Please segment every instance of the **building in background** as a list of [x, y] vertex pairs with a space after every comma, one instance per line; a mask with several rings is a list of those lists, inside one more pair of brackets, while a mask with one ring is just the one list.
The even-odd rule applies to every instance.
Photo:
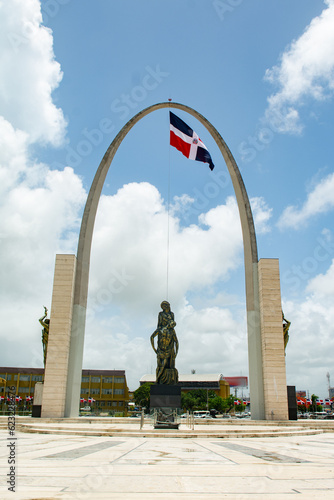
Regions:
[[[81, 404], [85, 404], [89, 398], [94, 401], [94, 406], [116, 412], [126, 412], [129, 394], [124, 370], [82, 370], [81, 396]], [[44, 368], [29, 368], [7, 367], [0, 367], [0, 378], [6, 379], [6, 387], [14, 386], [17, 397], [25, 401], [33, 398], [35, 383], [44, 381]], [[0, 391], [0, 395], [4, 397], [4, 383], [1, 384]]]
[[230, 392], [232, 388], [235, 397], [240, 397], [243, 399], [245, 395], [246, 389], [248, 389], [248, 378], [245, 376], [235, 376], [233, 377], [224, 377], [224, 378], [229, 385], [230, 387]]
[[[177, 385], [181, 387], [181, 392], [187, 392], [191, 390], [198, 389], [210, 390], [214, 391], [217, 395], [223, 398], [227, 398], [230, 394], [230, 388], [229, 384], [226, 379], [222, 374], [195, 374], [179, 374], [179, 381]], [[140, 380], [140, 386], [147, 382], [150, 383], [155, 383], [156, 379], [155, 374], [145, 374]]]

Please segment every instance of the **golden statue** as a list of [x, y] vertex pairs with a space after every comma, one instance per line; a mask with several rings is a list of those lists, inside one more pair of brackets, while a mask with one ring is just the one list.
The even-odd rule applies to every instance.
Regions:
[[48, 310], [44, 305], [44, 316], [42, 316], [39, 320], [40, 323], [43, 327], [42, 334], [43, 354], [44, 367], [45, 367], [47, 354], [47, 350], [49, 331], [50, 319], [47, 319], [47, 316]]
[[283, 310], [282, 312], [283, 329], [284, 341], [284, 350], [286, 350], [286, 347], [289, 340], [289, 334], [288, 332], [291, 324], [284, 316]]
[[[170, 303], [164, 300], [161, 304], [162, 311], [158, 314], [158, 323], [157, 328], [152, 334], [150, 339], [153, 350], [156, 352], [157, 356], [156, 383], [172, 385], [177, 384], [178, 380], [178, 372], [175, 366], [175, 359], [177, 355], [179, 346], [178, 340], [174, 328], [176, 324], [174, 320], [174, 314], [170, 309]], [[158, 337], [157, 342], [157, 348], [155, 348], [154, 341], [155, 337]]]

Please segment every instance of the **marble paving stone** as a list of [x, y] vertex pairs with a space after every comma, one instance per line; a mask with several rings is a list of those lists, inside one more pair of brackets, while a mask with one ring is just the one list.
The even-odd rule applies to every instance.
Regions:
[[275, 452], [265, 451], [255, 448], [241, 445], [233, 443], [218, 443], [220, 446], [228, 448], [232, 450], [246, 454], [264, 460], [279, 463], [277, 462], [291, 463], [295, 463], [310, 462], [302, 458], [296, 458], [289, 456], [283, 455]]
[[229, 460], [204, 448], [193, 442], [188, 443], [188, 442], [183, 443], [173, 440], [159, 442], [158, 440], [154, 442], [146, 442], [139, 448], [123, 457], [118, 460], [118, 463], [135, 464], [151, 464], [158, 463], [162, 461], [167, 464], [174, 464], [185, 465], [191, 463], [196, 463], [196, 465], [203, 465], [223, 463], [228, 463]]
[[113, 446], [116, 446], [123, 443], [119, 442], [103, 441], [98, 443], [87, 446], [76, 448], [69, 450], [45, 456], [39, 458], [54, 459], [60, 459], [64, 460], [65, 459], [72, 460], [83, 457], [89, 454], [97, 452]]

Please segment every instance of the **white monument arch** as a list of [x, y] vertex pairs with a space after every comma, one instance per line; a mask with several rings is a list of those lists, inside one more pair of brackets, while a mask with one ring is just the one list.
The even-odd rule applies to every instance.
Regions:
[[109, 146], [98, 168], [89, 192], [82, 220], [77, 255], [57, 255], [56, 259], [49, 332], [48, 352], [46, 364], [41, 417], [76, 417], [79, 413], [80, 394], [90, 262], [91, 246], [96, 213], [105, 178], [118, 148], [130, 129], [142, 118], [153, 111], [164, 108], [173, 108], [180, 109], [194, 116], [207, 128], [222, 153], [232, 181], [238, 205], [242, 229], [244, 253], [247, 319], [250, 396], [252, 420], [288, 420], [288, 410], [279, 270], [277, 259], [258, 259], [257, 245], [253, 218], [247, 193], [238, 167], [228, 147], [214, 126], [202, 115], [190, 107], [179, 103], [163, 102], [148, 107], [137, 114], [126, 123]]

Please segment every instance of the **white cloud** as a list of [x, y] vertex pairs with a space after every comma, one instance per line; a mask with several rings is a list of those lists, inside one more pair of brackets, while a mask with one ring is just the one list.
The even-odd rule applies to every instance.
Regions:
[[328, 270], [326, 274], [320, 274], [310, 280], [307, 287], [307, 291], [317, 295], [319, 297], [323, 297], [332, 305], [334, 297], [334, 261], [332, 261], [331, 265]]
[[0, 115], [0, 193], [0, 197], [16, 184], [20, 174], [26, 169], [27, 144], [28, 134], [19, 130], [15, 130], [13, 126]]
[[[166, 207], [157, 189], [152, 184], [147, 183], [132, 183], [125, 185], [113, 196], [102, 196], [96, 220], [92, 248], [92, 254], [90, 288], [90, 308], [95, 309], [102, 304], [114, 303], [121, 307], [140, 309], [147, 307], [152, 310], [152, 304], [158, 305], [156, 297], [166, 297], [167, 281], [167, 252], [168, 254], [168, 281], [169, 295], [174, 304], [182, 303], [184, 298], [190, 290], [194, 291], [213, 286], [221, 280], [227, 280], [231, 272], [242, 265], [242, 241], [240, 220], [235, 197], [228, 197], [226, 203], [199, 215], [197, 224], [182, 227], [176, 210], [171, 211], [168, 218]], [[257, 198], [252, 201], [255, 223], [260, 233], [268, 230], [267, 222], [272, 214], [263, 199]]]
[[[178, 302], [189, 290], [210, 286], [220, 280], [226, 280], [232, 270], [240, 266], [242, 262], [242, 241], [240, 220], [236, 200], [231, 196], [226, 199], [226, 203], [199, 215], [197, 224], [182, 226], [178, 217], [178, 211], [174, 210], [169, 214], [169, 223], [166, 207], [157, 188], [146, 182], [125, 184], [114, 196], [102, 196], [100, 202], [96, 220], [92, 248], [92, 257], [90, 290], [92, 298], [102, 291], [113, 288], [109, 281], [115, 279], [115, 265], [119, 274], [123, 270], [129, 278], [127, 286], [113, 297], [113, 302], [135, 302], [140, 309], [148, 299], [164, 295], [166, 291], [167, 271], [167, 251], [169, 268], [169, 292]], [[264, 232], [268, 230], [267, 222], [271, 215], [271, 211], [262, 198], [255, 198], [251, 200], [253, 208], [255, 223], [259, 232]], [[106, 274], [106, 264], [111, 271]]]
[[[69, 167], [62, 172], [49, 170], [45, 167], [35, 165], [32, 170], [34, 176], [36, 168], [41, 175], [40, 185], [31, 187], [28, 182], [22, 182], [1, 198], [0, 211], [0, 233], [1, 237], [0, 254], [1, 266], [0, 275], [1, 285], [0, 296], [1, 338], [3, 354], [9, 349], [9, 359], [13, 359], [9, 365], [18, 366], [20, 359], [25, 360], [24, 364], [31, 363], [36, 356], [27, 356], [27, 344], [29, 353], [38, 350], [40, 329], [38, 322], [44, 304], [50, 308], [55, 253], [75, 253], [78, 228], [78, 213], [86, 196], [80, 180]], [[7, 348], [15, 338], [14, 350]], [[29, 181], [29, 169], [24, 174]], [[18, 328], [12, 327], [15, 322], [20, 325]]]
[[[54, 61], [52, 33], [41, 25], [40, 3], [36, 0], [19, 1], [13, 0], [8, 2], [0, 2], [0, 44], [2, 49], [0, 53], [0, 108], [3, 115], [0, 119], [0, 206], [1, 270], [4, 289], [2, 294], [3, 300], [12, 300], [10, 291], [19, 289], [30, 297], [35, 297], [36, 282], [45, 280], [45, 271], [53, 263], [55, 251], [74, 251], [76, 235], [79, 223], [79, 213], [86, 197], [81, 181], [71, 168], [66, 168], [62, 171], [51, 171], [48, 166], [34, 161], [30, 158], [30, 146], [38, 141], [48, 141], [55, 145], [65, 133], [62, 111], [57, 109], [52, 102], [51, 94], [61, 79], [60, 65]], [[18, 68], [21, 72], [18, 79]]]
[[196, 373], [221, 373], [228, 375], [240, 374], [240, 370], [246, 376], [248, 363], [247, 356], [247, 343], [246, 326], [244, 321], [234, 318], [230, 310], [217, 307], [208, 307], [195, 310], [191, 305], [187, 305], [180, 314], [179, 328], [182, 333], [182, 343], [180, 347], [179, 363], [182, 373], [190, 373], [191, 369], [196, 369]]
[[[129, 277], [127, 284], [119, 293], [109, 294], [114, 302], [130, 308], [143, 308], [146, 304], [157, 303], [156, 297], [166, 296], [167, 274], [167, 251], [169, 267], [169, 293], [175, 302], [180, 302], [189, 289], [208, 286], [220, 279], [226, 279], [230, 271], [240, 265], [242, 244], [239, 218], [235, 198], [229, 198], [225, 205], [219, 206], [199, 216], [199, 224], [181, 228], [177, 216], [169, 215], [169, 244], [167, 248], [168, 230], [168, 214], [164, 203], [158, 190], [149, 183], [132, 183], [124, 186], [113, 196], [103, 196], [100, 201], [95, 228], [92, 250], [91, 297], [94, 302], [109, 290], [114, 289], [115, 273], [122, 273]], [[110, 271], [106, 274], [106, 265]]]
[[127, 326], [118, 316], [114, 316], [105, 321], [95, 321], [93, 329], [87, 328], [87, 332], [85, 338], [85, 349], [83, 366], [87, 369], [114, 369], [125, 370], [127, 382], [131, 390], [135, 390], [139, 385], [139, 380], [143, 374], [154, 372], [156, 367], [156, 356], [150, 345], [149, 335], [153, 332], [148, 332], [147, 336], [141, 336], [137, 335], [131, 336], [127, 330]]
[[280, 132], [299, 133], [302, 129], [298, 109], [308, 97], [316, 100], [322, 100], [332, 95], [334, 87], [334, 4], [333, 0], [326, 0], [327, 8], [317, 17], [313, 19], [302, 35], [289, 46], [281, 56], [279, 65], [266, 70], [265, 79], [278, 87], [278, 91], [268, 98], [268, 107], [265, 115], [267, 120]]
[[308, 222], [310, 218], [322, 213], [325, 213], [333, 209], [334, 205], [334, 199], [333, 195], [334, 189], [334, 172], [320, 181], [308, 195], [307, 199], [301, 208], [294, 206], [288, 206], [283, 212], [278, 222], [278, 225], [280, 229], [291, 227], [297, 229]]
[[269, 232], [271, 229], [268, 223], [272, 215], [272, 210], [265, 201], [263, 197], [254, 197], [250, 199], [250, 202], [253, 214], [254, 220], [255, 229], [257, 234], [263, 234]]
[[51, 94], [58, 86], [62, 78], [62, 74], [59, 63], [55, 60], [53, 50], [53, 39], [51, 30], [41, 25], [42, 19], [40, 8], [40, 2], [36, 0], [11, 0], [4, 2], [0, 2], [0, 45], [2, 49], [0, 53], [0, 109], [4, 118], [10, 122], [14, 129], [27, 133], [26, 140], [32, 143], [37, 141], [57, 145], [63, 141], [66, 124], [62, 111], [53, 103]]

